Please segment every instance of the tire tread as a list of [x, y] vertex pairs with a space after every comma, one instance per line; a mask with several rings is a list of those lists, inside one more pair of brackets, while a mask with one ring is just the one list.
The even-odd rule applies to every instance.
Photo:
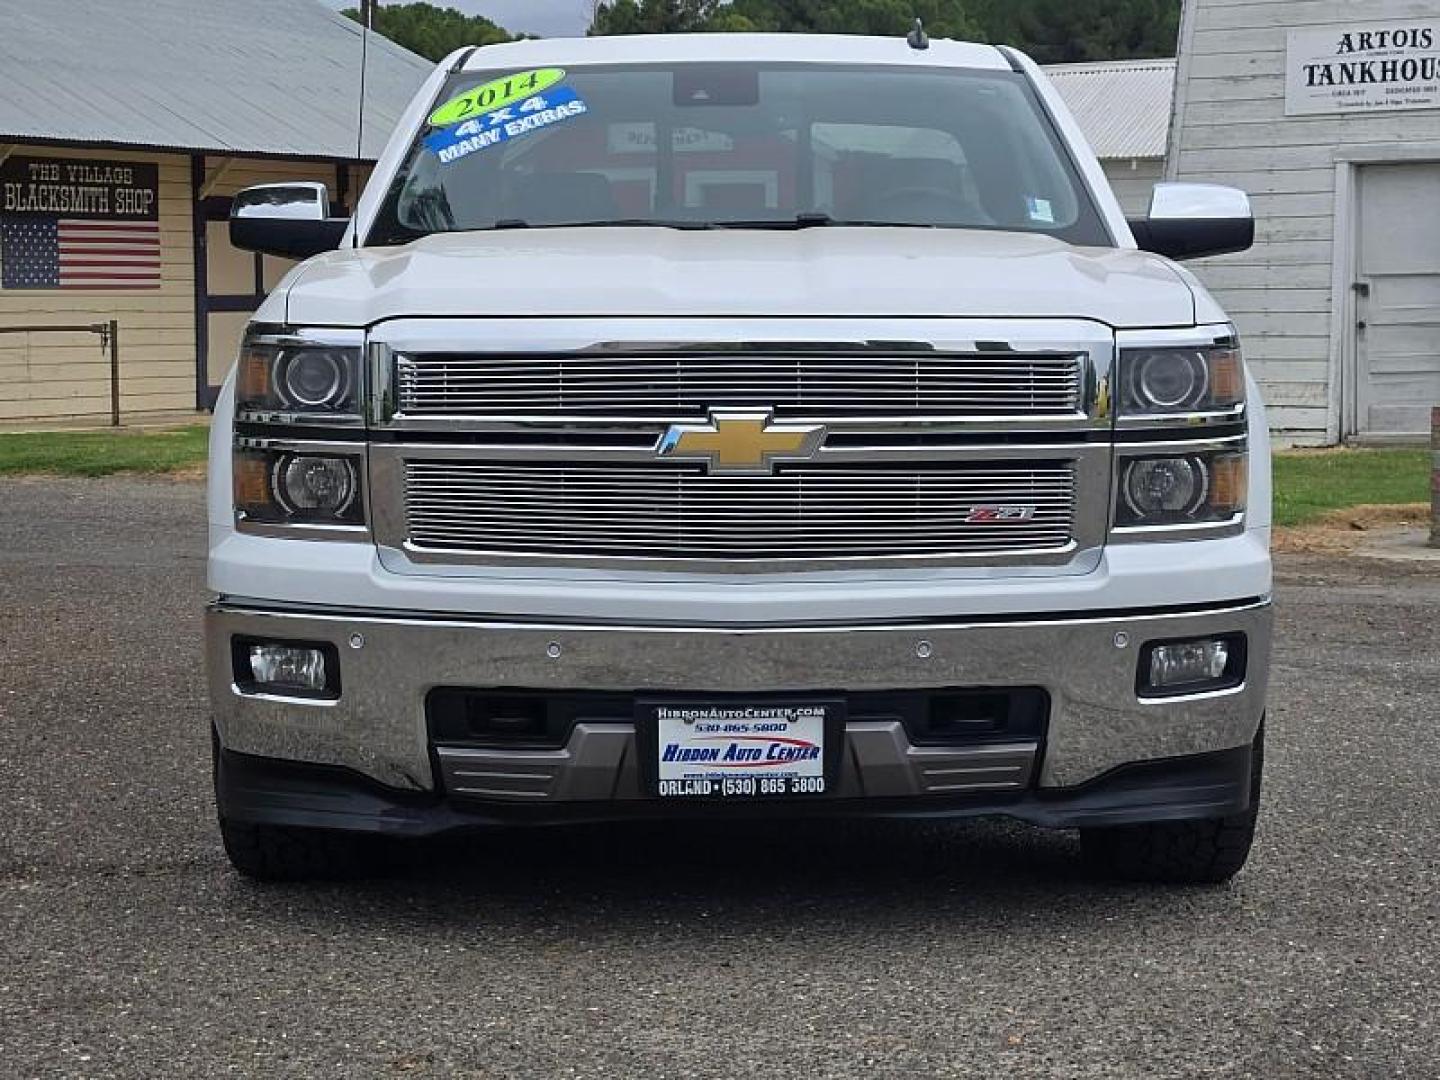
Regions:
[[255, 825], [221, 819], [220, 825], [225, 851], [233, 867], [246, 877], [261, 881], [335, 880], [354, 877], [363, 872], [367, 864], [365, 838], [336, 831]]
[[1245, 866], [1255, 837], [1259, 806], [1264, 747], [1263, 725], [1252, 746], [1250, 806], [1234, 815], [1185, 821], [1148, 823], [1081, 830], [1082, 853], [1089, 864], [1105, 875], [1126, 880], [1174, 884], [1218, 884], [1229, 880]]

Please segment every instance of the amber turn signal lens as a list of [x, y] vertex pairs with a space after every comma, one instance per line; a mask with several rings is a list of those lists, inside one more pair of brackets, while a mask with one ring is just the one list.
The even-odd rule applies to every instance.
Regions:
[[241, 404], [260, 404], [269, 400], [271, 393], [271, 370], [273, 358], [269, 353], [248, 350], [241, 353], [237, 377], [237, 397]]
[[1246, 504], [1248, 479], [1248, 457], [1243, 453], [1215, 457], [1211, 463], [1211, 480], [1208, 502], [1211, 510], [1218, 514], [1231, 515], [1244, 509]]
[[1244, 401], [1244, 380], [1240, 354], [1235, 349], [1218, 349], [1208, 353], [1211, 406], [1224, 407], [1236, 405]]
[[236, 507], [242, 510], [252, 511], [256, 508], [264, 508], [272, 506], [274, 502], [268, 477], [269, 463], [267, 456], [263, 454], [237, 452], [234, 459], [234, 495]]

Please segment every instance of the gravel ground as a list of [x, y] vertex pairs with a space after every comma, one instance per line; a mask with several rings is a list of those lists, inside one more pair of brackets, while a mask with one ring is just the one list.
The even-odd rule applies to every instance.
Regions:
[[786, 830], [650, 827], [504, 835], [428, 849], [421, 866], [397, 878], [341, 886], [255, 887], [228, 869], [213, 828], [201, 655], [204, 525], [199, 484], [118, 479], [0, 481], [0, 983], [0, 1075], [15, 1076], [919, 1077], [924, 1076], [1435, 1076], [1440, 1069], [1437, 824], [1440, 820], [1440, 573], [1437, 568], [1295, 557], [1281, 564], [1279, 641], [1261, 836], [1249, 868], [1228, 888], [1162, 889], [1096, 883], [1080, 873], [1075, 839], [1000, 822], [924, 828], [900, 824]]

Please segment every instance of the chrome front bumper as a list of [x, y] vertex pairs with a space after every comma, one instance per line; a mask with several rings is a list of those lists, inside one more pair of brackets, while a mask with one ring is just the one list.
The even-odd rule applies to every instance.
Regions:
[[[1077, 787], [1125, 764], [1225, 751], [1250, 745], [1263, 714], [1270, 654], [1271, 609], [1267, 600], [1196, 610], [912, 625], [741, 629], [539, 624], [263, 609], [232, 601], [213, 604], [207, 614], [209, 677], [216, 729], [223, 749], [245, 756], [344, 767], [399, 792], [446, 792], [494, 802], [574, 802], [644, 799], [631, 724], [579, 724], [565, 747], [554, 750], [468, 750], [432, 747], [425, 717], [425, 695], [435, 686], [604, 691], [712, 692], [844, 691], [1040, 686], [1050, 694], [1050, 711], [1044, 741], [970, 747], [914, 746], [899, 723], [850, 722], [836, 798], [914, 796]], [[1145, 642], [1239, 632], [1248, 640], [1247, 679], [1235, 689], [1176, 698], [1142, 699], [1136, 693], [1137, 658]], [[232, 678], [231, 639], [234, 635], [333, 644], [340, 656], [342, 693], [337, 701], [313, 701], [242, 694]]]

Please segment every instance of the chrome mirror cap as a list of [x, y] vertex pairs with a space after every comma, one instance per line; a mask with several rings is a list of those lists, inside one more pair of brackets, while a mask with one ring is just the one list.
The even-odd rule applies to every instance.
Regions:
[[1248, 194], [1239, 189], [1218, 184], [1165, 182], [1154, 185], [1148, 214], [1149, 220], [1233, 220], [1253, 217]]
[[319, 221], [328, 217], [329, 205], [328, 189], [325, 184], [316, 182], [290, 182], [254, 186], [242, 190], [233, 199], [230, 214], [231, 219], [270, 219]]

